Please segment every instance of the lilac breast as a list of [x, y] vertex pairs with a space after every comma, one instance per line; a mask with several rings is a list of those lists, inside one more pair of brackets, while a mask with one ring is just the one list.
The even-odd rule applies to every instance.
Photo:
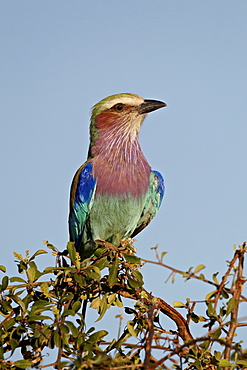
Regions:
[[[99, 129], [97, 138], [92, 149], [93, 159], [92, 157], [93, 171], [93, 175], [97, 181], [96, 194], [107, 194], [117, 196], [122, 196], [126, 194], [130, 194], [135, 197], [143, 196], [148, 191], [150, 172], [151, 169], [141, 149], [138, 138], [139, 130], [135, 131], [130, 127], [128, 122], [119, 121], [115, 118], [110, 120], [106, 113], [99, 115], [103, 117], [97, 117], [96, 123]], [[108, 119], [103, 120], [104, 114]]]
[[117, 163], [114, 165], [106, 160], [102, 160], [99, 158], [93, 158], [92, 162], [93, 164], [93, 173], [97, 180], [96, 194], [107, 194], [111, 195], [120, 196], [127, 194], [131, 194], [135, 197], [141, 196], [146, 193], [148, 188], [149, 182], [150, 172], [150, 168], [148, 164], [139, 163], [134, 166], [133, 165], [129, 165]]

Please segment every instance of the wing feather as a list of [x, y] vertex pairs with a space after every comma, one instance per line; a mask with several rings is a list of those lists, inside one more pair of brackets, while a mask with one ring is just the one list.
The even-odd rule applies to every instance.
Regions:
[[149, 186], [142, 214], [136, 228], [132, 234], [131, 237], [135, 236], [147, 226], [155, 216], [159, 209], [165, 192], [164, 180], [162, 176], [158, 171], [152, 170], [150, 173], [150, 179]]
[[93, 176], [92, 169], [92, 163], [86, 162], [79, 168], [75, 175], [71, 185], [70, 202], [69, 226], [70, 240], [75, 242], [76, 247], [78, 247], [82, 239], [85, 227], [86, 221], [93, 203], [96, 186], [96, 180]]

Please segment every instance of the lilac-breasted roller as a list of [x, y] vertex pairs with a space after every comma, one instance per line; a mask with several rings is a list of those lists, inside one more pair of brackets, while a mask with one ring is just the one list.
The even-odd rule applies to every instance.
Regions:
[[86, 258], [92, 255], [97, 246], [94, 241], [100, 239], [110, 242], [117, 246], [119, 245], [119, 236], [123, 240], [133, 237], [146, 227], [155, 216], [160, 206], [164, 193], [164, 181], [162, 176], [159, 172], [152, 170], [143, 153], [139, 141], [139, 132], [144, 119], [148, 113], [166, 106], [164, 102], [153, 100], [147, 100], [137, 95], [128, 93], [123, 93], [110, 96], [102, 100], [93, 107], [90, 126], [90, 143], [87, 161], [77, 170], [71, 186], [69, 224], [70, 241], [73, 241], [82, 258]]

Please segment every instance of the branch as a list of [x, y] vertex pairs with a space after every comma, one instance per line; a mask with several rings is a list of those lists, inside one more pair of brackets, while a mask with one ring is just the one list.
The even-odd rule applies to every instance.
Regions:
[[[193, 273], [186, 272], [172, 267], [163, 263], [159, 258], [158, 261], [158, 262], [141, 258], [141, 261], [152, 264], [159, 265], [170, 270], [174, 273], [177, 273], [185, 277], [189, 278], [193, 278], [204, 282], [208, 284], [212, 285], [218, 289], [216, 290], [220, 289], [220, 284], [218, 284], [212, 281], [201, 277]], [[228, 293], [233, 294], [233, 292], [232, 288], [230, 288], [224, 287], [224, 290]], [[245, 301], [247, 300], [247, 298], [242, 295], [241, 294], [241, 298]]]
[[[236, 299], [237, 303], [235, 307], [232, 311], [231, 314], [231, 318], [230, 327], [226, 337], [226, 342], [230, 345], [232, 345], [234, 335], [238, 325], [237, 319], [238, 319], [239, 302], [242, 290], [243, 290], [245, 280], [243, 276], [243, 269], [244, 257], [245, 249], [241, 250], [237, 250], [235, 253], [236, 259], [238, 258], [239, 261], [238, 266], [237, 281], [236, 279], [235, 288], [233, 294], [233, 298]], [[225, 349], [224, 354], [224, 358], [228, 360], [230, 359], [230, 353], [231, 347], [227, 346]]]
[[148, 370], [149, 368], [149, 366], [151, 355], [152, 342], [154, 334], [154, 305], [151, 305], [151, 306], [148, 311], [148, 317], [147, 321], [148, 327], [148, 334], [145, 345], [145, 353], [144, 366], [144, 370]]
[[189, 328], [186, 322], [186, 321], [180, 313], [163, 300], [160, 298], [156, 298], [149, 293], [144, 289], [141, 291], [146, 293], [146, 295], [150, 298], [143, 298], [138, 294], [134, 295], [130, 294], [127, 290], [119, 289], [119, 286], [117, 291], [114, 290], [116, 293], [126, 298], [129, 298], [137, 300], [141, 300], [144, 304], [151, 305], [153, 304], [154, 300], [157, 300], [157, 303], [156, 308], [160, 309], [160, 311], [174, 321], [177, 326], [179, 335], [183, 340], [185, 343], [194, 339], [190, 332]]
[[217, 290], [218, 290], [216, 295], [215, 298], [214, 310], [216, 311], [218, 301], [222, 291], [224, 289], [224, 285], [226, 284], [228, 276], [229, 276], [233, 267], [235, 263], [238, 258], [238, 254], [239, 250], [237, 251], [236, 251], [230, 263], [227, 271], [223, 277], [222, 276], [222, 280]]

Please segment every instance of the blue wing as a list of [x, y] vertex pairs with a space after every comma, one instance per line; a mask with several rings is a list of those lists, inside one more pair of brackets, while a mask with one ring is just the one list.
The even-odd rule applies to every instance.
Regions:
[[139, 221], [131, 237], [135, 236], [147, 226], [155, 216], [159, 209], [164, 196], [165, 190], [164, 180], [161, 174], [157, 171], [152, 170], [150, 173], [150, 179], [148, 191], [146, 197], [144, 208]]
[[83, 235], [90, 233], [90, 228], [85, 228], [86, 224], [89, 213], [93, 203], [96, 186], [96, 180], [93, 176], [92, 171], [92, 164], [89, 162], [85, 162], [78, 170], [75, 175], [71, 186], [70, 201], [69, 228], [70, 237], [70, 241], [74, 241], [76, 246], [77, 250], [79, 249], [83, 239], [90, 239], [90, 235]]

